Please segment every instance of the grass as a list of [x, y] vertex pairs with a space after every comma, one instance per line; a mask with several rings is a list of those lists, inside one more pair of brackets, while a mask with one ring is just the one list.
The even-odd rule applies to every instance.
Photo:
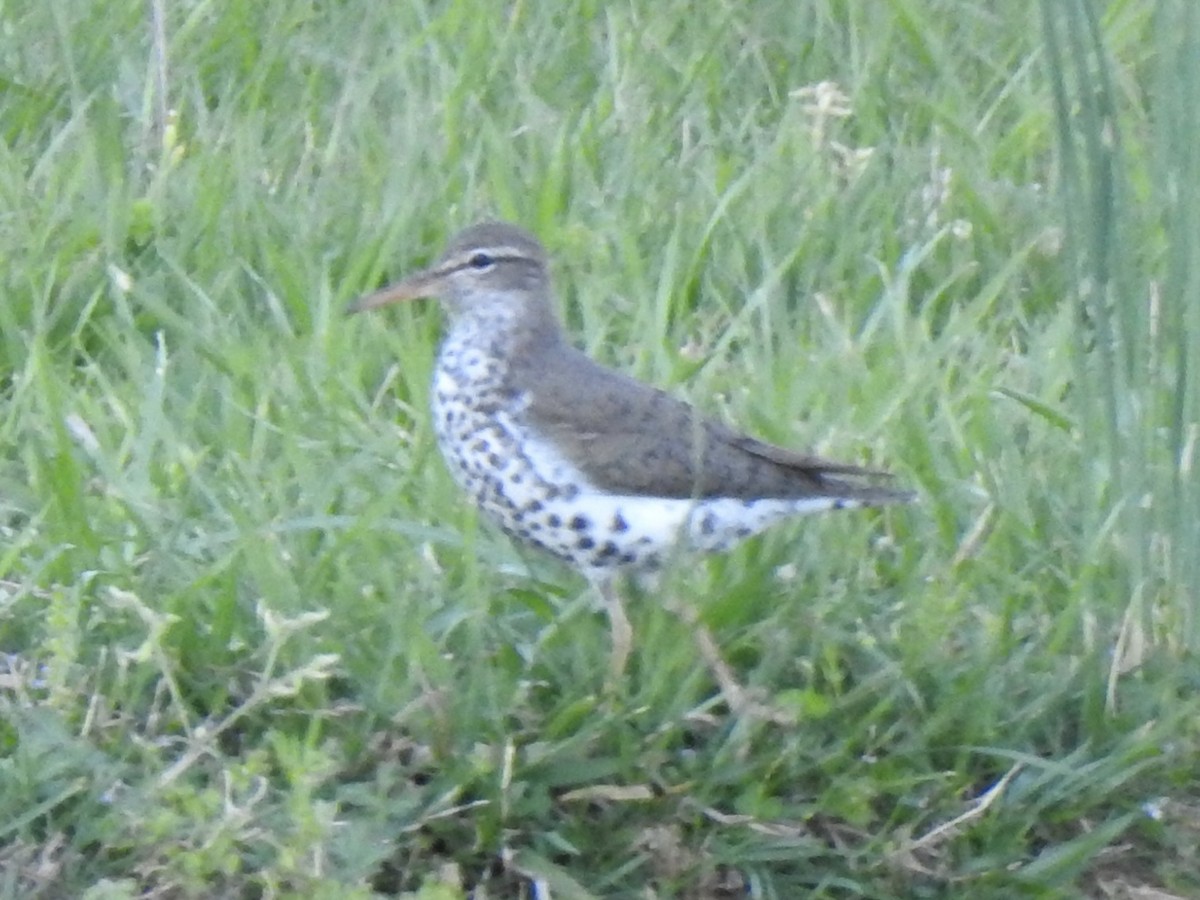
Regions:
[[[1190, 121], [1198, 37], [1187, 3], [1044, 4], [1041, 13], [974, 2], [713, 4], [514, 4], [492, 13], [462, 2], [365, 7], [237, 1], [167, 7], [162, 54], [144, 5], [55, 0], [6, 10], [0, 179], [0, 660], [0, 897], [171, 897], [1074, 897], [1195, 896], [1200, 812], [1196, 687], [1195, 510], [1197, 184]], [[457, 226], [495, 215], [536, 230], [553, 255], [565, 322], [587, 351], [773, 441], [890, 467], [923, 498], [914, 508], [802, 521], [668, 578], [661, 589], [692, 598], [742, 679], [802, 716], [797, 729], [729, 718], [683, 627], [647, 592], [630, 608], [637, 636], [631, 674], [615, 697], [603, 691], [608, 633], [580, 579], [500, 538], [462, 502], [437, 458], [424, 401], [440, 323], [433, 303], [347, 321], [345, 302], [430, 258]]]

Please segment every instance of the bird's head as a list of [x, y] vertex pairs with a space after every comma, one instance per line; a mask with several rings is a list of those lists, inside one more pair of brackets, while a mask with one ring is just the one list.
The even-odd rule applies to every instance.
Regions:
[[536, 238], [525, 230], [507, 223], [489, 222], [471, 226], [458, 233], [433, 265], [407, 276], [398, 282], [355, 300], [348, 309], [348, 313], [356, 313], [397, 302], [433, 297], [442, 301], [452, 317], [519, 316], [536, 306], [539, 310], [549, 304], [549, 275], [545, 252]]

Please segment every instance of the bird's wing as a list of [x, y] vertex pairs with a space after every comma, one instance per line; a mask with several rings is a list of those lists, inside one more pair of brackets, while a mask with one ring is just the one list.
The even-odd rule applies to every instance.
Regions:
[[556, 445], [597, 487], [616, 493], [644, 494], [680, 498], [841, 497], [871, 503], [899, 502], [909, 497], [906, 493], [858, 481], [880, 477], [883, 473], [788, 450], [747, 437], [711, 420], [686, 403], [652, 387], [604, 367], [565, 344], [551, 352], [537, 353], [537, 365], [516, 369], [514, 387], [528, 396], [528, 422]]

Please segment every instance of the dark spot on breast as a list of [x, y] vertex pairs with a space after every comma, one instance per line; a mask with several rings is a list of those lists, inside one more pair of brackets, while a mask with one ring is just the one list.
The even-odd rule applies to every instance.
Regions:
[[547, 523], [549, 527], [556, 528], [561, 526], [562, 522], [561, 517], [557, 514], [550, 514], [547, 518]]
[[629, 526], [627, 522], [619, 512], [614, 515], [610, 528], [614, 532], [620, 533], [627, 531]]
[[581, 550], [589, 550], [594, 548], [595, 544], [594, 540], [588, 536], [583, 536], [576, 542], [576, 547]]
[[715, 516], [710, 512], [703, 516], [700, 523], [700, 529], [702, 535], [709, 536], [715, 532]]
[[618, 555], [619, 549], [615, 543], [608, 540], [600, 549], [596, 556], [596, 560], [609, 560]]
[[575, 515], [570, 522], [570, 528], [577, 531], [582, 531], [587, 529], [591, 526], [589, 521], [584, 515]]

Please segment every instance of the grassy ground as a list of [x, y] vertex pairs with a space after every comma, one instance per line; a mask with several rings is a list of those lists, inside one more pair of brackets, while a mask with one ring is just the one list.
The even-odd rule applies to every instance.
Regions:
[[[1188, 521], [1187, 486], [1140, 465], [1136, 483], [1111, 474], [1129, 423], [1086, 374], [1106, 348], [1070, 297], [1089, 258], [1087, 207], [1062, 202], [1097, 182], [1063, 155], [1058, 111], [1075, 114], [1091, 89], [1045, 51], [1043, 22], [1025, 5], [951, 1], [568, 4], [299, 4], [275, 0], [169, 4], [162, 55], [145, 4], [52, 0], [3, 8], [0, 177], [0, 896], [7, 897], [842, 897], [1161, 897], [1200, 895], [1196, 626], [1181, 573], [1187, 546], [1143, 523], [1168, 494]], [[630, 608], [637, 639], [630, 675], [615, 696], [603, 692], [608, 632], [580, 578], [508, 544], [465, 508], [435, 453], [425, 399], [440, 319], [433, 303], [347, 321], [345, 302], [433, 256], [452, 230], [485, 216], [520, 221], [548, 244], [571, 335], [591, 353], [768, 439], [891, 468], [923, 498], [914, 508], [802, 521], [666, 580], [661, 590], [692, 598], [742, 679], [801, 715], [796, 728], [730, 718], [682, 626], [647, 592]], [[1135, 3], [1114, 3], [1099, 25], [1123, 156], [1117, 209], [1138, 309], [1176, 231], [1153, 227], [1163, 119], [1191, 108], [1185, 83], [1152, 121], [1156, 55], [1174, 38]], [[1188, 402], [1147, 379], [1112, 395]]]

